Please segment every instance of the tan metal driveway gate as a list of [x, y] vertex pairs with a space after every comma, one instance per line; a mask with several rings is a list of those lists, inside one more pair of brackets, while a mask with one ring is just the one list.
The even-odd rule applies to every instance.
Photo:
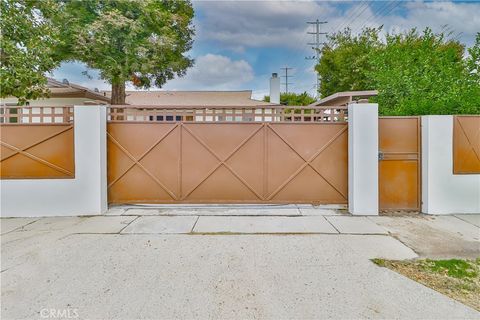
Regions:
[[[347, 204], [347, 125], [344, 121], [333, 123], [339, 119], [326, 115], [302, 115], [270, 117], [271, 122], [223, 122], [213, 123], [209, 121], [188, 121], [163, 121], [168, 115], [162, 116], [162, 121], [137, 121], [159, 119], [157, 115], [143, 114], [139, 119], [136, 115], [130, 122], [127, 108], [115, 115], [115, 111], [110, 111], [108, 127], [108, 194], [110, 203], [322, 203]], [[178, 114], [171, 111], [172, 119], [178, 120]], [[262, 121], [268, 117], [263, 113]]]

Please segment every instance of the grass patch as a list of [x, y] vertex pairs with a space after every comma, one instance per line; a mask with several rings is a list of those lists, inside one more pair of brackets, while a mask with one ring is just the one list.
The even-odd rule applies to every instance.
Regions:
[[432, 259], [419, 260], [399, 261], [379, 259], [373, 259], [372, 261], [379, 266], [389, 268], [422, 284], [480, 311], [480, 257], [475, 260], [452, 259], [448, 260], [430, 260]]
[[478, 276], [478, 265], [480, 258], [473, 262], [458, 259], [444, 260], [426, 260], [426, 267], [433, 271], [433, 272], [446, 274], [451, 277], [462, 279], [468, 278], [473, 279]]

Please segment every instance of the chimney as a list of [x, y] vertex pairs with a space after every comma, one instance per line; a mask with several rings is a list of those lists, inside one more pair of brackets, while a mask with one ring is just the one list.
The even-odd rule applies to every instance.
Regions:
[[279, 78], [277, 73], [272, 73], [272, 77], [270, 79], [270, 102], [273, 103], [280, 104], [280, 78]]

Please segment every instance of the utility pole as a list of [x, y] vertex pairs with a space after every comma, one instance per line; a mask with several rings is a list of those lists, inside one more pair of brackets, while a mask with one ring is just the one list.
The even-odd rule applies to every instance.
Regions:
[[[320, 39], [321, 35], [325, 35], [328, 33], [324, 32], [320, 32], [320, 26], [327, 23], [327, 21], [319, 21], [317, 18], [316, 21], [308, 21], [307, 24], [314, 26], [314, 32], [308, 32], [306, 33], [314, 35], [314, 42], [310, 42], [306, 44], [313, 46], [312, 47], [312, 50], [313, 48], [315, 54], [313, 56], [307, 57], [305, 58], [308, 60], [315, 60], [317, 65], [319, 63], [320, 59], [320, 55], [321, 45], [324, 45], [325, 43], [320, 41]], [[320, 87], [319, 75], [317, 73], [316, 90], [316, 95], [318, 98]]]
[[285, 78], [284, 86], [285, 84], [285, 93], [288, 93], [288, 85], [294, 83], [289, 82], [289, 78], [293, 77], [290, 75], [288, 75], [288, 71], [294, 69], [292, 68], [287, 66], [279, 69], [286, 71], [284, 76], [281, 76]]

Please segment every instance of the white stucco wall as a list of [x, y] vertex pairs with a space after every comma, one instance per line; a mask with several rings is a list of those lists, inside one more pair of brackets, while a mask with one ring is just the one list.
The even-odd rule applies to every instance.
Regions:
[[422, 116], [422, 212], [430, 214], [473, 213], [480, 214], [480, 174], [453, 174], [453, 116]]
[[106, 106], [90, 106], [86, 108], [82, 106], [74, 106], [74, 113], [75, 172], [75, 179], [22, 179], [0, 180], [1, 217], [61, 216], [84, 215], [95, 215], [104, 213], [107, 209], [107, 196], [106, 192], [107, 186], [106, 161]]
[[356, 215], [378, 215], [379, 210], [378, 183], [378, 104], [359, 104], [353, 103], [348, 106], [348, 178], [349, 192], [348, 190], [349, 213]]

